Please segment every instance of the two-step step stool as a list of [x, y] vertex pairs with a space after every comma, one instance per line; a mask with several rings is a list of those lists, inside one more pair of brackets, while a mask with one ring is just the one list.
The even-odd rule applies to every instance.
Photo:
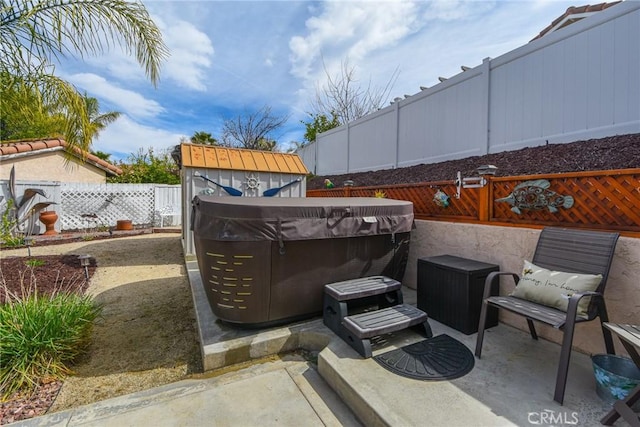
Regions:
[[[419, 327], [422, 334], [429, 338], [433, 336], [428, 320], [427, 313], [415, 307], [403, 303], [403, 297], [401, 291], [401, 283], [393, 279], [383, 276], [372, 276], [333, 283], [325, 285], [323, 313], [324, 324], [333, 331], [365, 358], [372, 357], [371, 343], [370, 339], [376, 336], [398, 331], [411, 327]], [[368, 301], [376, 301], [377, 309], [356, 314], [349, 315], [349, 309], [357, 306], [361, 306]]]

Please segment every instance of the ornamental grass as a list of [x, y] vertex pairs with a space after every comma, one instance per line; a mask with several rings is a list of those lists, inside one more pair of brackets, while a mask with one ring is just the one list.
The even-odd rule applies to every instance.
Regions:
[[89, 296], [66, 291], [48, 295], [40, 295], [37, 291], [27, 293], [22, 296], [10, 295], [6, 302], [0, 305], [0, 392], [3, 400], [18, 391], [30, 392], [44, 379], [60, 379], [71, 372], [70, 365], [80, 354], [86, 350], [90, 342], [93, 322], [102, 310]]

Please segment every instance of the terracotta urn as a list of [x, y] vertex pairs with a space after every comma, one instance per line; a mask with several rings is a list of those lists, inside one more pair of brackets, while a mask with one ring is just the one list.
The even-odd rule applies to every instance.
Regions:
[[132, 220], [117, 220], [116, 230], [133, 230]]
[[47, 235], [53, 235], [57, 233], [54, 227], [55, 224], [58, 219], [58, 214], [54, 211], [42, 211], [39, 217], [40, 221], [45, 225], [46, 231], [42, 234]]

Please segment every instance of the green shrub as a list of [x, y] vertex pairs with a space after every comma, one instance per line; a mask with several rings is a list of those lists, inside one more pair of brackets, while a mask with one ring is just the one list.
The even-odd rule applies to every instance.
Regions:
[[0, 217], [0, 243], [1, 243], [8, 247], [15, 247], [20, 246], [24, 244], [24, 238], [21, 236], [17, 236], [12, 233], [17, 224], [17, 220], [13, 219], [11, 215], [13, 206], [13, 201], [9, 199], [7, 202], [6, 207], [4, 211]]
[[25, 260], [25, 265], [32, 268], [43, 266], [47, 263], [43, 260], [37, 259], [30, 259], [26, 261]]
[[95, 304], [90, 297], [64, 292], [49, 296], [40, 296], [35, 292], [23, 298], [10, 296], [8, 301], [0, 307], [0, 387], [4, 399], [17, 391], [31, 391], [43, 378], [59, 379], [71, 372], [70, 365], [79, 354], [86, 350], [90, 342], [93, 322], [100, 313], [101, 307]]

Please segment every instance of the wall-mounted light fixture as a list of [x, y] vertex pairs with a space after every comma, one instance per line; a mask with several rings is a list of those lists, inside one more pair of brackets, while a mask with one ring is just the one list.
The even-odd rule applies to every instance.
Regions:
[[484, 165], [480, 166], [476, 169], [477, 173], [481, 176], [490, 175], [495, 175], [497, 171], [498, 168], [494, 165]]
[[89, 278], [88, 265], [89, 267], [91, 256], [89, 255], [81, 255], [77, 258], [79, 258], [82, 268], [83, 266], [85, 270], [85, 277], [88, 281]]

